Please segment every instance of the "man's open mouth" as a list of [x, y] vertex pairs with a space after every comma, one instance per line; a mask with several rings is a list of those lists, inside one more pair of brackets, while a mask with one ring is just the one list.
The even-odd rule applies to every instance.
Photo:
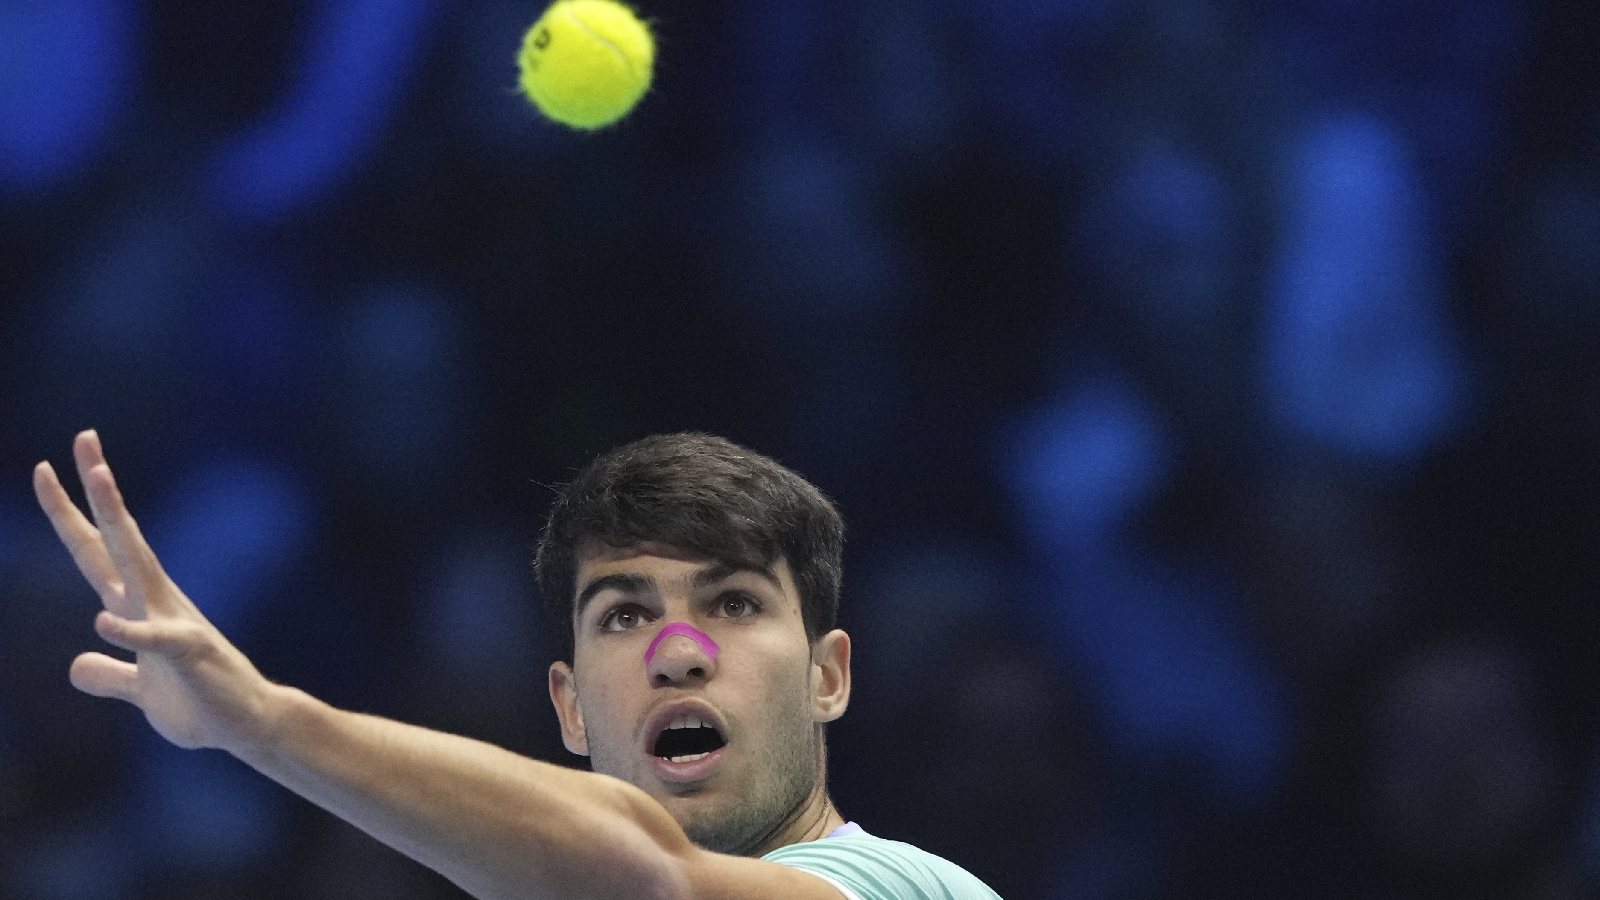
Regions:
[[653, 755], [675, 763], [692, 762], [703, 758], [726, 745], [726, 741], [717, 729], [691, 712], [676, 717], [658, 737], [652, 751]]

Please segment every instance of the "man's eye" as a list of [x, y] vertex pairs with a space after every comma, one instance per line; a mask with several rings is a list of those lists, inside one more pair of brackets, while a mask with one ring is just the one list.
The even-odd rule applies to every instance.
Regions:
[[738, 595], [731, 595], [721, 599], [719, 608], [721, 615], [731, 618], [738, 618], [752, 615], [759, 611], [759, 607], [754, 601], [747, 597]]
[[621, 631], [628, 630], [641, 626], [645, 621], [645, 615], [638, 607], [626, 606], [611, 610], [600, 621], [600, 629], [607, 631]]

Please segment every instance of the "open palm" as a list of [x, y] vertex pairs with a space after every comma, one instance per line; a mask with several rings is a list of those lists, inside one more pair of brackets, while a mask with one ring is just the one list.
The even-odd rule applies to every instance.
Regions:
[[254, 736], [263, 726], [261, 712], [270, 685], [243, 654], [228, 642], [169, 578], [127, 510], [95, 433], [87, 430], [74, 439], [74, 457], [93, 520], [85, 516], [69, 498], [49, 462], [41, 462], [34, 470], [34, 486], [38, 500], [81, 572], [100, 597], [105, 609], [95, 618], [95, 630], [110, 644], [136, 653], [133, 663], [100, 653], [83, 653], [73, 661], [70, 676], [74, 686], [91, 695], [121, 699], [139, 706], [158, 733], [178, 746], [230, 749]]

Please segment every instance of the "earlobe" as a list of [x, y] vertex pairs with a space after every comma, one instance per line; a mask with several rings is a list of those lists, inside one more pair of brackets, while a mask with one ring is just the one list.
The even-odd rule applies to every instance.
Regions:
[[560, 724], [563, 742], [568, 751], [578, 755], [588, 756], [586, 731], [577, 689], [575, 674], [566, 662], [559, 661], [552, 663], [549, 672], [549, 693]]
[[831, 722], [843, 715], [848, 705], [851, 686], [850, 660], [851, 644], [848, 634], [841, 630], [835, 629], [817, 640], [812, 649], [813, 717], [816, 722]]

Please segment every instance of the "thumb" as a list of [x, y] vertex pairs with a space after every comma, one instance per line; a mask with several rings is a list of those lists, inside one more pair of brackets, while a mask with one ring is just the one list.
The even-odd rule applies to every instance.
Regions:
[[99, 697], [108, 697], [136, 703], [137, 669], [136, 664], [98, 653], [90, 652], [79, 655], [72, 663], [69, 673], [69, 678], [73, 686], [84, 693]]

